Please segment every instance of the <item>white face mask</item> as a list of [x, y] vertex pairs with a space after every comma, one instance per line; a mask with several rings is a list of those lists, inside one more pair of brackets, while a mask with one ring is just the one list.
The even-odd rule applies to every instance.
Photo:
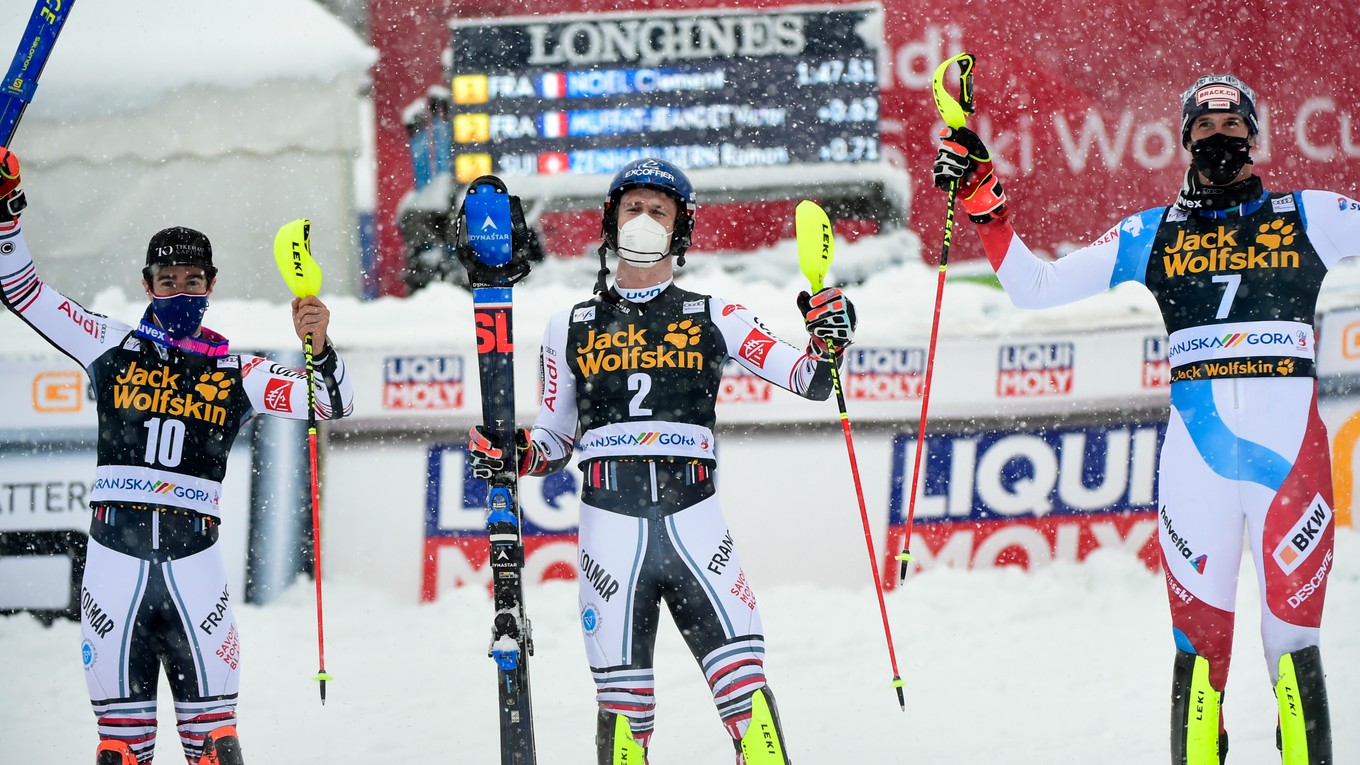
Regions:
[[618, 228], [618, 247], [619, 257], [632, 265], [640, 267], [650, 267], [664, 259], [668, 251], [671, 233], [649, 215], [642, 214], [629, 220]]

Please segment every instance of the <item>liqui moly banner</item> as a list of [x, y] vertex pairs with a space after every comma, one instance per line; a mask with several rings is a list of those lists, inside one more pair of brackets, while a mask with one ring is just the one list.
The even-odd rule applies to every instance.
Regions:
[[[486, 528], [488, 486], [485, 481], [473, 478], [467, 460], [466, 446], [462, 444], [434, 444], [427, 451], [427, 480], [421, 601], [436, 600], [441, 584], [490, 586], [489, 546]], [[575, 579], [580, 472], [572, 465], [559, 472], [542, 478], [520, 478], [519, 497], [523, 519], [522, 533], [525, 550], [525, 582], [531, 584], [553, 579]]]
[[916, 445], [915, 434], [902, 433], [894, 438], [889, 524], [886, 542], [885, 583], [897, 582], [894, 556], [908, 548], [918, 567], [987, 568], [1010, 565], [1028, 568], [1058, 561], [1080, 561], [1096, 549], [1113, 549], [1141, 559], [1150, 567], [1156, 566], [1156, 461], [1164, 431], [1163, 424], [1127, 423], [1076, 428], [1059, 426], [976, 433], [927, 435], [910, 541], [906, 526]]

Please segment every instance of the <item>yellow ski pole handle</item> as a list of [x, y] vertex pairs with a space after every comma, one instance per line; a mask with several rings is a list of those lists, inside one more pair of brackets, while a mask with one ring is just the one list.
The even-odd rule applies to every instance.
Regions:
[[[974, 112], [973, 81], [972, 73], [976, 60], [972, 54], [961, 53], [946, 60], [937, 67], [933, 75], [932, 90], [935, 102], [945, 124], [952, 129], [966, 127], [966, 115]], [[959, 65], [959, 97], [956, 101], [944, 85], [944, 78], [950, 66], [956, 63]]]
[[834, 256], [834, 240], [831, 223], [825, 211], [815, 201], [803, 200], [797, 205], [795, 213], [795, 222], [800, 270], [808, 280], [813, 294], [823, 289], [825, 276], [828, 272]]
[[279, 229], [274, 240], [274, 255], [276, 264], [283, 279], [294, 295], [299, 298], [315, 296], [319, 293], [323, 276], [321, 268], [311, 255], [310, 240], [310, 220], [301, 217], [286, 224]]

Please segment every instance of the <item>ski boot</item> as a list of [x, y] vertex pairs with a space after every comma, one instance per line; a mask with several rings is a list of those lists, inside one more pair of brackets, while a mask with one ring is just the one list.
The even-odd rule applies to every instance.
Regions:
[[215, 728], [205, 739], [203, 753], [197, 765], [244, 765], [238, 734], [235, 727], [231, 725]]
[[1222, 765], [1226, 759], [1228, 744], [1221, 718], [1222, 692], [1213, 688], [1209, 680], [1209, 663], [1204, 657], [1177, 649], [1173, 672], [1171, 728], [1171, 752], [1173, 765]]
[[597, 731], [596, 740], [598, 765], [646, 765], [646, 750], [634, 739], [628, 717], [600, 709], [597, 718]]
[[768, 686], [755, 690], [752, 696], [752, 715], [749, 727], [741, 739], [735, 743], [737, 750], [737, 765], [790, 765], [785, 752], [784, 738], [773, 696]]
[[1329, 706], [1318, 646], [1311, 646], [1282, 656], [1279, 665], [1279, 678], [1275, 687], [1279, 712], [1279, 724], [1277, 728], [1277, 748], [1281, 751], [1283, 765], [1333, 765], [1332, 745]]
[[96, 765], [137, 765], [137, 760], [125, 742], [114, 739], [107, 739], [100, 742], [97, 752], [97, 758]]

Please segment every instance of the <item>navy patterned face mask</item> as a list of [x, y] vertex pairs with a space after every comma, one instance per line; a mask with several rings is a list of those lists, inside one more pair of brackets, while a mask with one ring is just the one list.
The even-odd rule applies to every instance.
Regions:
[[208, 297], [204, 294], [181, 294], [152, 298], [152, 310], [167, 335], [174, 339], [184, 339], [196, 333], [200, 327], [208, 305]]

